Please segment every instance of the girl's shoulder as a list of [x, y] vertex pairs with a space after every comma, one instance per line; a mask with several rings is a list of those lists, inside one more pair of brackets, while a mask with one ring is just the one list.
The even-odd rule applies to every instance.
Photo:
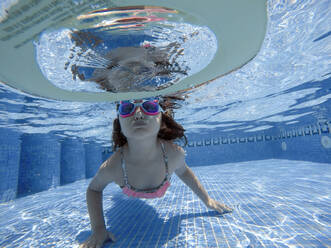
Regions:
[[121, 149], [117, 149], [101, 166], [102, 167], [109, 169], [115, 169], [121, 162]]
[[184, 150], [181, 146], [175, 143], [171, 140], [165, 140], [161, 139], [161, 141], [165, 146], [167, 148], [171, 150], [171, 151], [178, 152], [183, 152]]
[[120, 154], [118, 151], [114, 153], [105, 161], [104, 161], [93, 178], [89, 185], [89, 188], [96, 191], [102, 191], [109, 183], [113, 182], [118, 183], [118, 179], [120, 174], [121, 158]]
[[121, 177], [122, 173], [122, 160], [121, 149], [117, 149], [100, 167], [99, 170], [112, 176], [112, 180], [116, 182], [119, 177]]
[[175, 163], [180, 163], [185, 160], [186, 152], [182, 147], [172, 141], [166, 140], [162, 140], [163, 144], [165, 145], [165, 149], [168, 159], [173, 161]]
[[168, 162], [169, 168], [170, 173], [175, 172], [177, 173], [179, 171], [185, 171], [186, 166], [185, 159], [186, 153], [184, 149], [180, 146], [171, 141], [162, 140], [165, 146], [165, 150], [168, 158]]

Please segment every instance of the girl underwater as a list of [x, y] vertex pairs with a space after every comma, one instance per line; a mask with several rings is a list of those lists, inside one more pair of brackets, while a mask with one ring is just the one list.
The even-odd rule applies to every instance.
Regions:
[[84, 248], [101, 247], [108, 240], [116, 241], [116, 237], [112, 233], [107, 231], [103, 214], [102, 195], [103, 189], [109, 184], [113, 182], [122, 188], [123, 193], [131, 197], [146, 198], [151, 198], [162, 197], [166, 192], [170, 184], [170, 177], [174, 173], [200, 198], [207, 207], [222, 214], [232, 212], [231, 208], [211, 198], [192, 171], [185, 162], [185, 151], [178, 145], [173, 142], [175, 139], [185, 137], [183, 127], [176, 122], [172, 117], [169, 108], [173, 104], [158, 98], [151, 98], [142, 100], [122, 101], [117, 106], [118, 115], [113, 124], [113, 146], [116, 151], [101, 166], [89, 185], [86, 193], [87, 205], [91, 223], [92, 233], [90, 237], [79, 247]]

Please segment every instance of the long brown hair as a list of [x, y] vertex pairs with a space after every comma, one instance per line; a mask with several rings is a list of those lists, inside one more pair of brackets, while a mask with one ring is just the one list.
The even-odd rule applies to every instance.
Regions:
[[[158, 137], [165, 140], [169, 140], [184, 139], [184, 145], [188, 144], [187, 143], [187, 139], [184, 133], [185, 129], [178, 123], [174, 120], [173, 115], [173, 109], [178, 108], [181, 106], [173, 101], [178, 100], [185, 100], [181, 98], [176, 96], [168, 96], [162, 98], [159, 103], [164, 112], [161, 112], [161, 124], [160, 129], [158, 133]], [[117, 148], [124, 146], [127, 142], [127, 140], [123, 133], [122, 134], [120, 123], [118, 117], [113, 121], [112, 143], [113, 141], [113, 151], [116, 151]]]

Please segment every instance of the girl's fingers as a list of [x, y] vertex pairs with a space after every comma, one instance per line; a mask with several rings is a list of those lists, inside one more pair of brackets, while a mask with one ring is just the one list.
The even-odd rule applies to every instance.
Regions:
[[234, 210], [229, 207], [223, 204], [216, 201], [215, 201], [216, 203], [216, 207], [215, 205], [216, 209], [214, 210], [216, 210], [222, 214], [223, 213], [229, 213], [233, 211]]
[[225, 213], [228, 213], [233, 211], [233, 209], [225, 205], [222, 205], [221, 207]]

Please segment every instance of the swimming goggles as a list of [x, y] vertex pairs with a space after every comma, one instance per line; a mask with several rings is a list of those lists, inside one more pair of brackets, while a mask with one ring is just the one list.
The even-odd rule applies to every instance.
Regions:
[[140, 107], [143, 113], [147, 115], [152, 115], [150, 116], [157, 115], [160, 111], [159, 100], [154, 98], [152, 99], [141, 100], [127, 101], [121, 101], [118, 110], [118, 114], [123, 118], [125, 118], [133, 115], [138, 107]]

